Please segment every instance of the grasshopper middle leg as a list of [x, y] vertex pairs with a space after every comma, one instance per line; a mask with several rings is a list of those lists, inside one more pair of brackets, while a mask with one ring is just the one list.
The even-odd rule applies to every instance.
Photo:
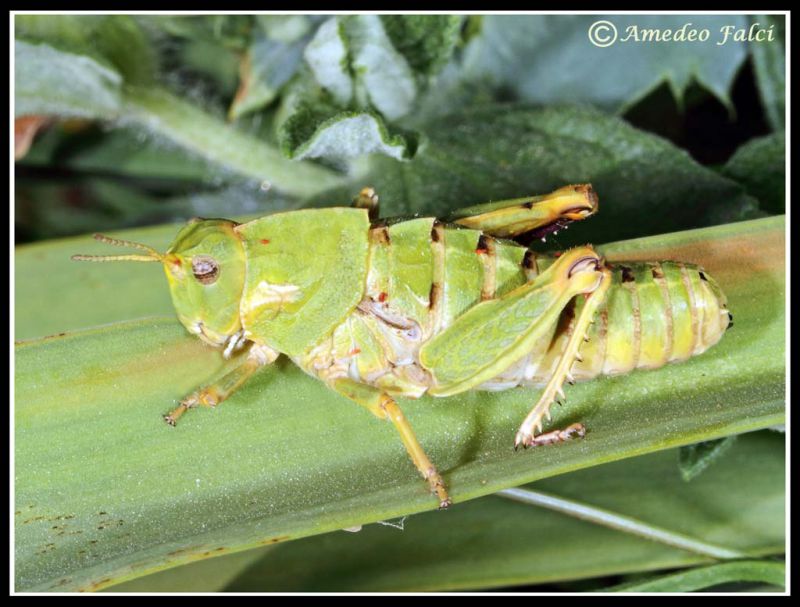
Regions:
[[391, 421], [397, 430], [404, 445], [414, 464], [430, 486], [431, 492], [437, 494], [440, 510], [449, 507], [452, 503], [443, 480], [436, 468], [422, 448], [409, 422], [398, 405], [391, 396], [372, 387], [356, 383], [349, 379], [337, 379], [332, 382], [331, 386], [340, 394], [367, 408], [377, 417]]

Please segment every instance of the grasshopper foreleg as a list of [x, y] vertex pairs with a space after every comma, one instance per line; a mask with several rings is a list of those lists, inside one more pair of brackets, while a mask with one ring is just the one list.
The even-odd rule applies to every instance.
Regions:
[[273, 363], [279, 354], [266, 346], [253, 344], [243, 362], [215, 382], [196, 391], [182, 399], [178, 407], [164, 416], [164, 420], [171, 426], [175, 426], [177, 421], [187, 410], [200, 406], [214, 407], [230, 396], [254, 374], [260, 367]]
[[[573, 380], [568, 370], [576, 360], [580, 360], [579, 347], [583, 342], [596, 311], [604, 301], [605, 295], [611, 283], [611, 272], [603, 268], [601, 279], [597, 286], [587, 297], [586, 303], [576, 319], [573, 331], [550, 379], [537, 403], [525, 419], [515, 437], [515, 450], [521, 445], [525, 448], [538, 444], [545, 444], [565, 440], [575, 434], [583, 436], [584, 432], [583, 427], [578, 424], [565, 429], [536, 436], [536, 432], [541, 432], [545, 416], [549, 419], [551, 406], [558, 396], [564, 400], [563, 382]], [[574, 427], [580, 426], [580, 430]]]

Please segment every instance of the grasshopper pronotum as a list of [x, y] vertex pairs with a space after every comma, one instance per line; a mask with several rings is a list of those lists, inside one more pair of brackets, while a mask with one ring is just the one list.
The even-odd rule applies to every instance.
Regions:
[[240, 364], [217, 381], [188, 395], [164, 418], [172, 426], [189, 408], [219, 405], [260, 368], [283, 354], [334, 390], [394, 424], [412, 460], [444, 507], [451, 504], [443, 479], [425, 453], [394, 397], [449, 396], [468, 390], [502, 390], [521, 385], [544, 387], [540, 397], [516, 433], [515, 448], [562, 441], [585, 432], [581, 424], [542, 434], [543, 422], [553, 402], [564, 396], [562, 383], [656, 367], [702, 353], [719, 340], [731, 321], [723, 292], [700, 267], [680, 262], [607, 264], [590, 246], [577, 247], [558, 255], [540, 255], [509, 239], [524, 233], [540, 237], [597, 212], [597, 197], [590, 185], [573, 185], [542, 196], [508, 200], [463, 209], [442, 222], [432, 217], [378, 221], [376, 192], [364, 187], [352, 207], [299, 210], [270, 215], [242, 224], [220, 219], [192, 219], [164, 255], [145, 245], [95, 235], [104, 243], [139, 248], [144, 254], [105, 256], [76, 255], [73, 259], [89, 261], [157, 261], [163, 264], [179, 319], [186, 328], [228, 356], [246, 350]]

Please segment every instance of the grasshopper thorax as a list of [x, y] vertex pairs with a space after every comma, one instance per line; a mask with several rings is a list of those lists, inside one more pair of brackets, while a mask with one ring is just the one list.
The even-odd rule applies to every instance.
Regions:
[[217, 219], [191, 220], [180, 232], [162, 259], [174, 306], [181, 322], [187, 329], [212, 345], [221, 346], [241, 330], [239, 307], [245, 280], [246, 258], [243, 244], [234, 229], [237, 224], [229, 220]]

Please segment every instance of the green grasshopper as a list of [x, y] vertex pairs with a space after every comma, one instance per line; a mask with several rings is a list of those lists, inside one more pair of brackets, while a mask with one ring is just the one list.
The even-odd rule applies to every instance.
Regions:
[[702, 353], [719, 340], [731, 321], [724, 295], [714, 280], [698, 266], [679, 262], [609, 264], [589, 246], [580, 246], [556, 255], [540, 255], [509, 239], [524, 234], [539, 238], [597, 212], [598, 198], [590, 185], [572, 185], [542, 196], [508, 200], [462, 209], [444, 222], [431, 217], [377, 221], [378, 198], [373, 189], [365, 187], [351, 207], [297, 210], [270, 215], [242, 224], [222, 219], [191, 219], [164, 254], [141, 244], [94, 235], [104, 243], [137, 248], [146, 254], [102, 256], [76, 255], [73, 260], [162, 262], [179, 320], [190, 332], [223, 351], [224, 358], [245, 350], [239, 365], [215, 382], [188, 395], [164, 419], [172, 426], [190, 408], [219, 405], [261, 368], [285, 354], [309, 374], [396, 427], [409, 455], [444, 509], [452, 503], [441, 476], [424, 451], [394, 397], [450, 396], [469, 390], [503, 390], [522, 385], [545, 387], [515, 436], [515, 448], [565, 441], [586, 431], [581, 423], [542, 434], [543, 423], [554, 401], [564, 398], [562, 383], [655, 368]]

